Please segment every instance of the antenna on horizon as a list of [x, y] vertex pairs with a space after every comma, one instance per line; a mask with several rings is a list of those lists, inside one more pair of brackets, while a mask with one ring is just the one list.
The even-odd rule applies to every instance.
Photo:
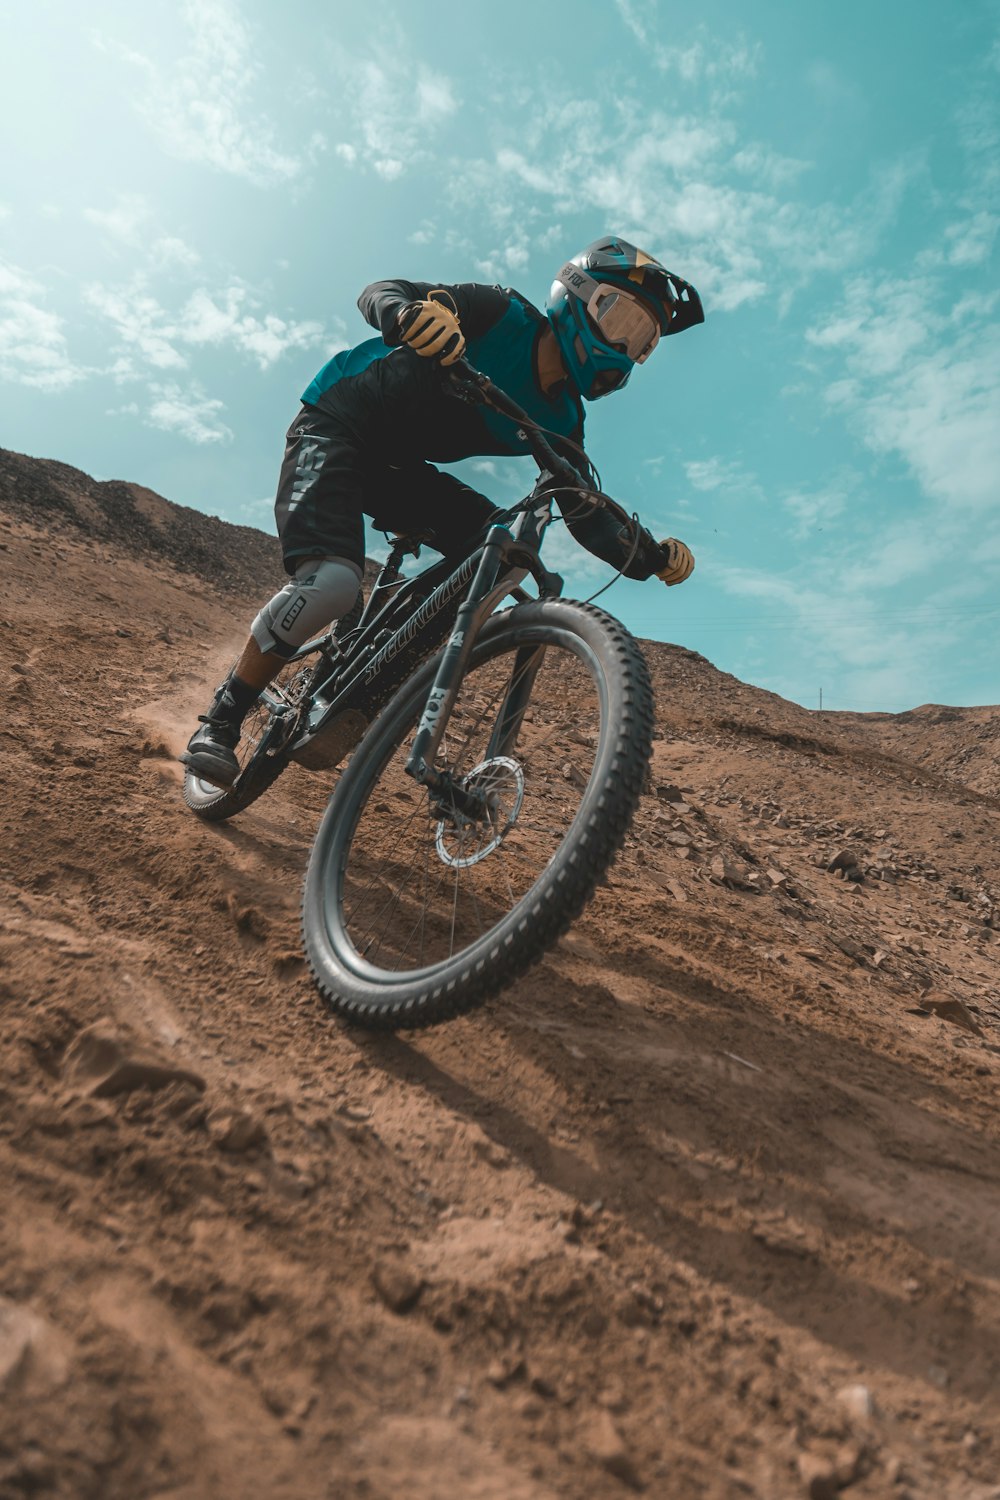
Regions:
[[819, 692], [819, 710], [822, 711], [823, 703], [823, 691], [821, 686]]

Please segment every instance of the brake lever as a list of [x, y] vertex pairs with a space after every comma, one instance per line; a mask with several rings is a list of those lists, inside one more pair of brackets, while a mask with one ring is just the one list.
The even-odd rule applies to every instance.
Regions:
[[460, 357], [447, 367], [443, 367], [443, 371], [446, 375], [455, 395], [460, 399], [476, 404], [482, 404], [486, 399], [486, 388], [490, 383], [488, 377], [471, 365], [464, 357]]

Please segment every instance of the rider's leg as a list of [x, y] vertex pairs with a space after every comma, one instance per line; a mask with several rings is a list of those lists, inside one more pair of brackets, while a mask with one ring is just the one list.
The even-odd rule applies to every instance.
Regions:
[[388, 471], [379, 487], [376, 525], [387, 530], [433, 532], [432, 546], [447, 557], [461, 558], [467, 552], [478, 535], [499, 511], [493, 502], [452, 475], [442, 472], [429, 462], [418, 462]]
[[286, 569], [293, 580], [266, 605], [253, 622], [250, 636], [233, 671], [219, 689], [182, 759], [201, 778], [223, 786], [231, 785], [239, 771], [235, 753], [243, 719], [262, 690], [296, 648], [348, 610], [356, 598], [364, 564], [361, 464], [351, 432], [335, 415], [304, 405], [288, 430], [274, 511]]
[[297, 648], [322, 631], [352, 608], [360, 588], [361, 570], [352, 560], [340, 558], [310, 558], [299, 563], [293, 580], [275, 595], [256, 616], [241, 655], [225, 681], [219, 686], [199, 729], [191, 739], [183, 759], [190, 769], [202, 779], [224, 787], [232, 784], [240, 770], [235, 753], [243, 721], [259, 695]]

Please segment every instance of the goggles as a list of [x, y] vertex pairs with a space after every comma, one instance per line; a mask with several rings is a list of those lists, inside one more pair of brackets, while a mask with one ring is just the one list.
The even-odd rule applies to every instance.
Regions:
[[603, 342], [623, 353], [635, 363], [643, 364], [656, 346], [660, 337], [659, 322], [648, 309], [628, 293], [609, 286], [599, 286], [585, 306], [592, 326]]
[[660, 322], [639, 298], [611, 284], [596, 281], [570, 262], [559, 271], [557, 279], [573, 294], [583, 301], [592, 329], [602, 342], [624, 354], [634, 363], [644, 363], [656, 346], [660, 337]]

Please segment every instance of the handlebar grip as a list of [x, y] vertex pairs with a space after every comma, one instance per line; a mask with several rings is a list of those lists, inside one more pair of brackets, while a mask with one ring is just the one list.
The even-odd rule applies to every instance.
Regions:
[[447, 367], [442, 367], [446, 375], [452, 378], [456, 377], [467, 380], [482, 388], [492, 384], [484, 373], [478, 370], [469, 362], [465, 356], [460, 356]]

